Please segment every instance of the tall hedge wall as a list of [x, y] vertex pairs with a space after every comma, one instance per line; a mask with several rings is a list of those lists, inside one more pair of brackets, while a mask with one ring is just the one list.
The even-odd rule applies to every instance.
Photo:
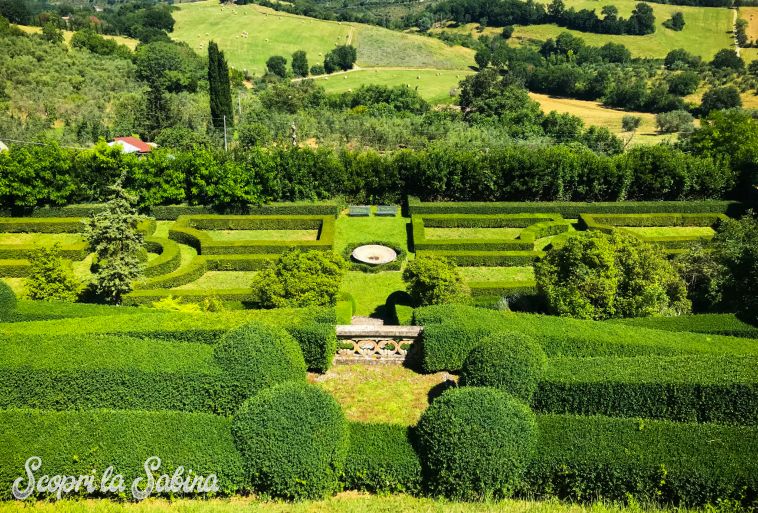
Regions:
[[114, 465], [114, 471], [123, 475], [128, 487], [136, 477], [145, 477], [144, 463], [147, 458], [158, 455], [162, 461], [161, 471], [170, 475], [180, 465], [202, 475], [217, 474], [220, 495], [228, 495], [243, 491], [245, 486], [242, 462], [233, 442], [230, 430], [230, 419], [213, 415], [198, 413], [95, 410], [89, 411], [55, 412], [20, 409], [0, 411], [0, 500], [11, 499], [12, 484], [18, 478], [24, 476], [24, 463], [29, 456], [39, 456], [43, 464], [40, 472], [50, 475], [60, 474], [71, 475], [90, 474], [94, 468], [101, 474], [108, 466]]

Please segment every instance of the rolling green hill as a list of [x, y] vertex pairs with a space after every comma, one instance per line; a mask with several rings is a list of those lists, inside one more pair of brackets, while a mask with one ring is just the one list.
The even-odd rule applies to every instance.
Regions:
[[358, 48], [358, 67], [392, 67], [464, 70], [473, 64], [473, 51], [465, 48], [447, 46], [443, 42], [429, 37], [397, 32], [369, 25], [321, 20], [279, 12], [256, 5], [225, 7], [213, 0], [179, 5], [174, 14], [176, 23], [172, 38], [186, 42], [199, 53], [203, 53], [210, 38], [217, 42], [232, 66], [259, 74], [264, 71], [266, 59], [273, 55], [283, 55], [289, 60], [295, 50], [306, 50], [310, 64], [320, 63], [327, 52], [339, 44], [352, 44]]

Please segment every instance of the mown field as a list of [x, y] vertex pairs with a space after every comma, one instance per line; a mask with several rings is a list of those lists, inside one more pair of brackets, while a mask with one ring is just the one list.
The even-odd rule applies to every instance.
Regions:
[[404, 34], [373, 26], [351, 23], [326, 21], [283, 13], [255, 5], [224, 7], [213, 1], [180, 5], [174, 14], [176, 22], [173, 38], [187, 43], [201, 54], [205, 51], [208, 40], [214, 40], [225, 53], [232, 66], [260, 74], [265, 70], [265, 62], [271, 55], [282, 55], [289, 59], [294, 51], [303, 50], [307, 52], [310, 64], [320, 63], [326, 53], [337, 45], [352, 44], [358, 49], [358, 67], [385, 67], [463, 69], [473, 64], [473, 51], [460, 47], [450, 47], [436, 39], [410, 34]]
[[[534, 41], [543, 41], [549, 38], [554, 38], [562, 32], [567, 32], [583, 38], [590, 45], [600, 46], [608, 42], [621, 43], [628, 47], [635, 57], [663, 58], [672, 49], [683, 48], [690, 52], [708, 59], [719, 50], [734, 45], [731, 35], [733, 16], [733, 11], [728, 9], [669, 5], [656, 3], [651, 3], [656, 19], [656, 33], [643, 36], [599, 34], [572, 30], [552, 24], [517, 26], [512, 39], [515, 43], [524, 44]], [[619, 15], [625, 17], [630, 14], [637, 2], [633, 0], [567, 0], [565, 3], [567, 8], [600, 10], [604, 5], [615, 5], [619, 10]], [[678, 32], [665, 28], [662, 24], [675, 12], [683, 12], [686, 23], [684, 29]], [[446, 30], [469, 32], [477, 36], [477, 24], [472, 24]], [[486, 29], [483, 33], [494, 34], [501, 32], [499, 28], [492, 27]]]
[[[104, 35], [105, 38], [113, 40], [120, 44], [125, 45], [131, 49], [134, 50], [139, 42], [138, 40], [127, 37], [108, 35]], [[18, 27], [25, 32], [36, 34], [41, 33], [41, 27], [19, 25]], [[64, 35], [64, 39], [66, 43], [69, 43], [73, 35], [73, 31], [63, 31]]]

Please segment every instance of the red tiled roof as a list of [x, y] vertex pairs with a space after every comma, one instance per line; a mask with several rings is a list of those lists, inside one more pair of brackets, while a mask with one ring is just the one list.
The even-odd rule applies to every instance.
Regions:
[[138, 149], [139, 153], [146, 153], [151, 151], [152, 149], [150, 145], [144, 142], [137, 138], [133, 137], [118, 137], [113, 140], [122, 142], [130, 145]]

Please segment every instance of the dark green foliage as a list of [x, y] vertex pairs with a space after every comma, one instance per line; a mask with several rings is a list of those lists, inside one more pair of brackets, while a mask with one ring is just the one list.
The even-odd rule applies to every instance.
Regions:
[[455, 265], [446, 259], [432, 256], [423, 256], [410, 261], [403, 272], [403, 280], [406, 284], [407, 291], [417, 307], [436, 304], [464, 302], [468, 300], [469, 292]]
[[670, 92], [681, 96], [685, 96], [695, 92], [700, 83], [700, 76], [697, 72], [691, 71], [683, 71], [681, 72], [670, 75], [667, 80]]
[[421, 464], [412, 444], [411, 435], [412, 428], [393, 424], [371, 424], [351, 422], [349, 426], [350, 430], [350, 447], [346, 460], [343, 479], [347, 489], [378, 493], [403, 493], [416, 494], [421, 491], [422, 472]]
[[223, 52], [218, 50], [218, 45], [213, 41], [208, 42], [208, 77], [210, 101], [211, 121], [214, 127], [223, 129], [225, 125], [228, 127], [233, 125], [233, 111], [228, 67]]
[[247, 477], [252, 488], [260, 493], [274, 497], [292, 500], [321, 499], [337, 492], [349, 445], [349, 428], [339, 404], [330, 394], [317, 386], [294, 383], [287, 383], [265, 390], [246, 402], [235, 416], [232, 425], [232, 434], [244, 461]]
[[304, 383], [306, 366], [302, 351], [296, 340], [284, 330], [257, 322], [250, 322], [227, 332], [213, 350], [214, 360], [225, 372], [227, 379], [231, 380], [236, 388], [239, 397], [243, 400], [254, 395], [262, 390], [280, 383], [289, 382]]
[[[112, 465], [117, 473], [122, 474], [127, 488], [137, 476], [145, 479], [144, 463], [147, 458], [158, 455], [161, 459], [160, 473], [172, 474], [179, 465], [185, 468], [185, 478], [189, 469], [200, 475], [218, 474], [219, 495], [231, 495], [245, 490], [242, 462], [230, 434], [230, 420], [211, 414], [171, 412], [115, 411], [104, 410], [61, 412], [48, 412], [36, 410], [16, 409], [0, 412], [0, 499], [11, 500], [12, 483], [24, 474], [24, 463], [30, 455], [41, 457], [46, 475], [88, 475], [95, 469], [100, 473]], [[93, 447], [93, 440], [97, 440], [97, 449]]]
[[416, 429], [419, 452], [424, 474], [424, 485], [431, 494], [455, 500], [484, 500], [510, 496], [519, 484], [523, 472], [531, 459], [537, 436], [535, 417], [526, 405], [498, 390], [491, 388], [466, 387], [447, 391], [434, 401], [422, 416]]
[[530, 496], [555, 496], [568, 500], [593, 501], [599, 499], [626, 501], [631, 496], [643, 500], [699, 506], [734, 500], [747, 508], [754, 507], [758, 498], [758, 429], [754, 427], [736, 427], [711, 424], [696, 424], [636, 419], [618, 419], [596, 416], [590, 417], [582, 416], [542, 415], [537, 417], [540, 440], [538, 449], [525, 477], [521, 493]]
[[86, 49], [95, 54], [106, 56], [111, 56], [111, 55], [125, 59], [131, 58], [131, 52], [128, 47], [122, 45], [111, 39], [107, 39], [96, 33], [91, 27], [74, 33], [70, 41], [70, 47]]
[[693, 55], [683, 49], [675, 49], [670, 51], [669, 51], [664, 60], [665, 67], [669, 69], [679, 69], [691, 67], [698, 67], [701, 63], [701, 57]]
[[735, 50], [731, 49], [723, 49], [718, 51], [711, 62], [711, 67], [738, 70], [742, 70], [745, 66], [744, 60], [739, 56]]
[[16, 309], [17, 305], [17, 299], [15, 294], [11, 288], [4, 280], [0, 280], [0, 310], [3, 314], [7, 314]]
[[497, 388], [522, 401], [529, 402], [540, 381], [546, 365], [546, 356], [541, 347], [530, 338], [515, 332], [497, 332], [488, 338], [470, 352], [463, 363], [460, 376], [460, 384], [464, 386], [480, 386]]
[[82, 285], [73, 273], [70, 262], [64, 261], [61, 255], [61, 246], [57, 244], [48, 248], [40, 247], [29, 256], [30, 263], [29, 274], [25, 281], [25, 290], [28, 298], [34, 300], [53, 300], [73, 302], [78, 298]]
[[704, 93], [701, 102], [701, 111], [705, 116], [713, 111], [737, 108], [742, 106], [742, 102], [739, 91], [736, 87], [730, 85], [722, 87], [712, 87]]
[[302, 251], [295, 249], [282, 254], [273, 265], [256, 275], [251, 286], [253, 290], [253, 301], [264, 308], [317, 306], [335, 306], [339, 288], [347, 266], [342, 257], [329, 251]]
[[352, 69], [354, 64], [357, 59], [357, 49], [351, 45], [341, 45], [343, 46], [338, 46], [325, 55], [324, 66], [326, 73], [332, 73], [339, 70], [346, 71]]
[[309, 72], [307, 57], [305, 51], [300, 50], [293, 53], [292, 58], [292, 63], [291, 63], [293, 74], [298, 77], [307, 77]]
[[660, 250], [631, 236], [615, 232], [609, 235], [594, 230], [569, 238], [562, 247], [547, 253], [544, 259], [536, 264], [535, 270], [539, 291], [545, 296], [549, 309], [556, 314], [588, 319], [599, 319], [688, 313], [690, 309], [684, 282]]
[[277, 76], [281, 78], [285, 78], [287, 73], [286, 67], [287, 61], [284, 57], [280, 56], [272, 56], [267, 59], [266, 64], [266, 68], [269, 73]]
[[286, 327], [288, 331], [299, 344], [304, 356], [305, 361], [309, 370], [322, 373], [327, 371], [331, 365], [337, 348], [337, 339], [334, 325], [330, 324], [311, 322], [302, 323]]
[[758, 325], [748, 324], [739, 319], [733, 314], [698, 314], [673, 317], [656, 317], [621, 319], [612, 321], [628, 325], [675, 332], [683, 332], [704, 333], [758, 339]]
[[754, 356], [709, 356], [639, 356], [632, 358], [552, 358], [532, 402], [535, 411], [587, 415], [599, 414], [617, 417], [641, 417], [693, 422], [709, 422], [754, 425], [758, 424], [758, 378], [755, 372], [757, 362]]
[[672, 14], [671, 19], [664, 21], [663, 25], [666, 26], [665, 27], [675, 31], [681, 31], [685, 25], [685, 21], [684, 16], [682, 12], [676, 12]]

